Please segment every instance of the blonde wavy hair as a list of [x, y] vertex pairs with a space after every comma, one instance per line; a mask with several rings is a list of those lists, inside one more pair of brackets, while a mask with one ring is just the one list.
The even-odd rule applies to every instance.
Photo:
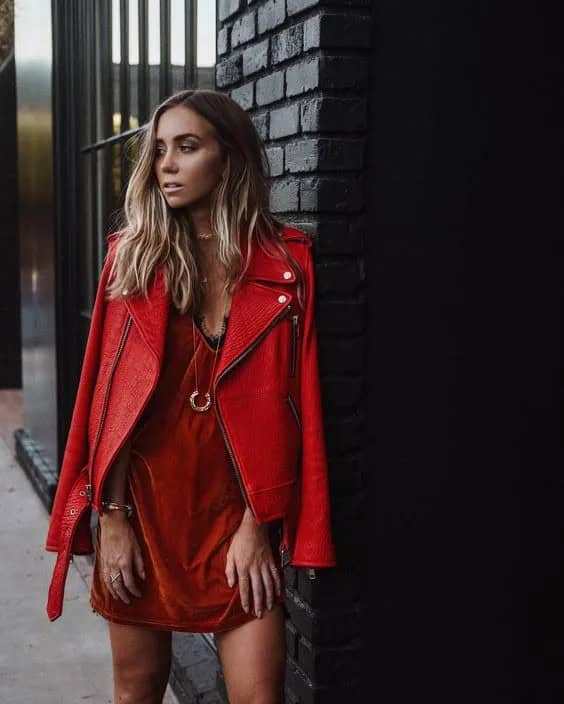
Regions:
[[[177, 105], [192, 109], [212, 124], [226, 162], [223, 177], [214, 191], [211, 215], [212, 230], [218, 234], [218, 258], [225, 267], [227, 277], [225, 287], [229, 294], [243, 277], [249, 265], [255, 243], [271, 256], [283, 259], [294, 271], [298, 279], [298, 300], [302, 304], [303, 275], [281, 236], [284, 224], [273, 216], [269, 209], [270, 183], [270, 167], [264, 146], [248, 114], [230, 97], [217, 91], [200, 89], [180, 91], [170, 96], [155, 109], [149, 122], [128, 141], [128, 149], [136, 151], [137, 155], [126, 190], [123, 208], [113, 215], [114, 229], [119, 230], [106, 293], [106, 299], [141, 293], [147, 297], [151, 278], [158, 264], [164, 264], [166, 288], [174, 305], [182, 313], [198, 311], [201, 304], [200, 272], [187, 208], [171, 208], [160, 190], [154, 168], [157, 121], [165, 111]], [[240, 238], [247, 238], [247, 258], [243, 261]]]

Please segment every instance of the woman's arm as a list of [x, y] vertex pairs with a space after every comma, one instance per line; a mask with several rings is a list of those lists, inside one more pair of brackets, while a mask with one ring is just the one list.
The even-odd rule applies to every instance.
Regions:
[[[113, 501], [119, 503], [124, 503], [125, 501], [131, 450], [131, 439], [129, 438], [119, 452], [108, 473], [107, 477], [104, 483], [102, 499], [106, 501]], [[122, 514], [125, 518], [125, 513], [121, 511], [109, 511], [106, 513], [102, 513], [100, 518], [103, 519], [114, 514]]]

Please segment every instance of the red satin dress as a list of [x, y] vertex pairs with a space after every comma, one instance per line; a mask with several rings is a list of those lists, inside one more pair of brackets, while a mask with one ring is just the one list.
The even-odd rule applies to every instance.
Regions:
[[[98, 521], [90, 603], [93, 610], [109, 621], [160, 629], [194, 632], [218, 632], [255, 619], [250, 579], [250, 610], [246, 614], [241, 604], [238, 580], [229, 588], [225, 573], [227, 551], [245, 510], [245, 502], [216, 416], [213, 395], [211, 408], [206, 412], [195, 412], [188, 399], [195, 387], [192, 316], [181, 314], [171, 305], [162, 370], [155, 390], [133, 434], [126, 501], [133, 503], [133, 514], [130, 519], [141, 549], [146, 575], [145, 581], [133, 570], [142, 598], [129, 594], [130, 604], [112, 597], [102, 579], [99, 560], [100, 526]], [[217, 339], [209, 340], [196, 323], [196, 350], [199, 396], [195, 401], [200, 405], [204, 404], [213, 368]], [[280, 560], [281, 520], [276, 520], [269, 525], [269, 536], [282, 587], [280, 597], [275, 592], [274, 603], [284, 603], [284, 576]]]

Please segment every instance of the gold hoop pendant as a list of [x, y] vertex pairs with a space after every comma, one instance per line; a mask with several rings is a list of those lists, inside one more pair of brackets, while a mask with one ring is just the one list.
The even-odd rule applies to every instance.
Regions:
[[199, 394], [199, 390], [195, 390], [190, 396], [189, 398], [191, 406], [195, 411], [200, 412], [204, 412], [208, 410], [211, 406], [211, 397], [209, 392], [205, 392], [206, 402], [204, 406], [198, 406], [195, 401], [195, 400]]

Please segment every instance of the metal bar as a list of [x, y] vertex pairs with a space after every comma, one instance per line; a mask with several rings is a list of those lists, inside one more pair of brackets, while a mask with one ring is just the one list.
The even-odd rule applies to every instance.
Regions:
[[139, 54], [138, 77], [138, 95], [139, 123], [140, 125], [148, 119], [149, 111], [149, 97], [148, 93], [149, 89], [148, 50], [148, 13], [147, 0], [138, 0], [139, 30]]
[[170, 0], [161, 0], [160, 5], [160, 59], [159, 82], [159, 99], [162, 101], [170, 95], [171, 88], [170, 51]]
[[197, 0], [185, 0], [185, 53], [184, 82], [185, 88], [193, 89], [196, 88], [197, 67]]
[[[95, 5], [99, 13], [97, 25], [100, 31], [98, 45], [99, 49], [101, 120], [101, 134], [111, 138], [113, 134], [113, 74], [112, 51], [112, 15], [111, 0], [99, 0]], [[97, 160], [96, 170], [98, 194], [98, 208], [96, 252], [97, 262], [97, 277], [101, 272], [104, 254], [106, 223], [111, 206], [112, 196], [112, 174], [111, 161], [106, 154], [101, 154]]]
[[126, 141], [130, 137], [141, 130], [143, 126], [133, 128], [124, 132], [106, 139], [100, 140], [94, 144], [90, 144], [80, 148], [80, 153], [85, 153], [101, 149], [107, 146], [109, 146], [117, 142]]
[[[129, 4], [128, 0], [120, 0], [120, 51], [121, 55], [120, 68], [120, 133], [129, 129], [130, 103], [130, 77], [129, 54]], [[123, 186], [128, 177], [128, 167], [124, 145], [120, 145], [120, 193], [123, 193]]]

